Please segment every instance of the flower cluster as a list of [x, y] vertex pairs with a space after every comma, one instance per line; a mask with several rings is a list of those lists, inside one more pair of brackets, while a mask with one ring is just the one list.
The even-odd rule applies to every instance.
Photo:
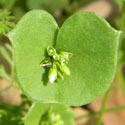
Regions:
[[60, 114], [57, 114], [53, 113], [51, 109], [47, 111], [42, 117], [40, 125], [64, 125], [64, 123], [62, 119], [61, 118]]
[[69, 75], [70, 75], [70, 71], [68, 67], [67, 66], [68, 63], [73, 54], [68, 52], [64, 52], [62, 51], [58, 54], [56, 51], [56, 49], [52, 47], [48, 47], [47, 50], [47, 54], [48, 56], [43, 60], [42, 61], [40, 65], [42, 67], [49, 67], [50, 69], [49, 68], [49, 72], [48, 76], [49, 80], [50, 83], [54, 83], [54, 82], [58, 77], [62, 79], [63, 81], [64, 77], [64, 74]]

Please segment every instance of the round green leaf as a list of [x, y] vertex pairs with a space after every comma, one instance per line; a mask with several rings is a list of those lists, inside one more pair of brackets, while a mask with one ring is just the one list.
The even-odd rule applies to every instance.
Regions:
[[[14, 45], [16, 57], [16, 62], [17, 78], [20, 85], [25, 94], [32, 99], [36, 101], [42, 102], [53, 103], [63, 103], [74, 106], [77, 106], [89, 103], [105, 93], [111, 84], [115, 74], [116, 66], [117, 53], [118, 43], [120, 33], [112, 28], [106, 21], [95, 14], [94, 13], [84, 12], [74, 15], [67, 19], [61, 28], [57, 37], [58, 27], [54, 20], [47, 12], [38, 10], [34, 10], [26, 14], [17, 25], [15, 29], [8, 35]], [[56, 42], [56, 48], [58, 51], [64, 51], [73, 53], [73, 56], [69, 62], [68, 66], [71, 72], [71, 76], [64, 76], [64, 80], [60, 80], [58, 79], [56, 83], [50, 84], [51, 83], [46, 84], [48, 79], [48, 75], [44, 68], [40, 67], [40, 63], [45, 56], [45, 52], [48, 46], [52, 45]]]
[[116, 68], [117, 53], [118, 43], [120, 32], [117, 31], [110, 26], [106, 21], [95, 14], [90, 12], [84, 12], [86, 13], [82, 13], [76, 14], [71, 17], [65, 21], [58, 34], [56, 48], [59, 51], [68, 51], [74, 54], [73, 55], [71, 62], [69, 63], [69, 67], [71, 71], [71, 76], [64, 79], [64, 81], [60, 81], [62, 91], [63, 90], [65, 90], [65, 93], [61, 91], [60, 94], [64, 96], [63, 97], [60, 101], [64, 102], [68, 104], [79, 105], [86, 104], [94, 100], [98, 97], [105, 93], [111, 84], [115, 74]]
[[52, 113], [59, 114], [61, 116], [61, 120], [63, 120], [64, 124], [65, 125], [74, 125], [74, 120], [73, 122], [74, 116], [74, 114], [72, 110], [66, 106], [62, 104], [48, 104], [38, 103], [34, 103], [27, 114], [24, 118], [23, 121], [24, 119], [24, 125], [39, 125], [40, 123], [41, 120], [42, 122], [42, 117], [50, 108], [51, 106], [52, 112]]

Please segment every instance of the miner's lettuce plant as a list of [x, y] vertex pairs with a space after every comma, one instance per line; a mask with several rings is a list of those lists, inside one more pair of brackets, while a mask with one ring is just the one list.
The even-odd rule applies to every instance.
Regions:
[[[116, 70], [116, 65], [118, 45], [119, 38], [120, 32], [114, 29], [103, 19], [94, 13], [88, 12], [82, 12], [74, 15], [68, 18], [60, 28], [58, 26], [55, 20], [50, 14], [45, 11], [41, 10], [34, 10], [27, 13], [18, 23], [13, 31], [9, 33], [9, 37], [14, 47], [15, 54], [16, 58], [16, 66], [17, 76], [18, 82], [24, 93], [30, 98], [35, 101], [47, 103], [61, 103], [66, 104], [72, 106], [79, 106], [84, 104], [88, 104], [100, 96], [105, 93], [110, 86], [114, 77]], [[40, 67], [41, 60], [47, 56], [46, 50], [48, 46], [53, 46], [59, 54], [62, 51], [74, 54], [67, 65], [70, 71], [70, 76], [64, 76], [64, 80], [58, 79], [52, 85], [48, 81], [48, 72], [49, 68]], [[47, 82], [47, 85], [43, 84]]]
[[[1, 70], [1, 77], [4, 77], [11, 81], [12, 83], [17, 75], [17, 80], [23, 93], [32, 100], [35, 102], [31, 107], [29, 111], [22, 120], [19, 124], [32, 125], [42, 125], [46, 124], [55, 125], [73, 125], [73, 119], [74, 117], [73, 112], [65, 105], [74, 106], [78, 106], [90, 103], [97, 98], [105, 93], [109, 88], [114, 78], [116, 70], [117, 64], [117, 56], [120, 34], [121, 32], [116, 30], [109, 25], [105, 20], [94, 13], [90, 12], [83, 12], [75, 14], [67, 19], [64, 23], [59, 29], [59, 27], [54, 19], [48, 12], [41, 10], [32, 10], [23, 16], [22, 18], [15, 27], [8, 35], [13, 47], [12, 48], [6, 44], [5, 47], [1, 47], [1, 53], [9, 63], [9, 64], [13, 66], [12, 71], [15, 71], [15, 63], [16, 65], [16, 75], [12, 72], [12, 77], [11, 79], [2, 66]], [[13, 57], [13, 61], [8, 57], [6, 49], [10, 50]]]

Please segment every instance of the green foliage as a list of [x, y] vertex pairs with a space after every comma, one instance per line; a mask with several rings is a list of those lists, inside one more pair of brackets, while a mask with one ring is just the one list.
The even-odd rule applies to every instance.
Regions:
[[[87, 12], [83, 12], [72, 16], [66, 20], [59, 31], [58, 36], [57, 33], [59, 28], [51, 15], [44, 11], [38, 10], [34, 10], [26, 14], [17, 25], [15, 29], [9, 34], [9, 37], [12, 42], [15, 49], [17, 74], [18, 81], [22, 89], [26, 95], [36, 101], [42, 102], [53, 103], [64, 103], [70, 105], [76, 106], [85, 104], [89, 103], [100, 96], [105, 93], [110, 86], [114, 77], [116, 70], [116, 64], [118, 44], [119, 37], [120, 33], [114, 29], [103, 19], [93, 13]], [[54, 84], [48, 84], [46, 87], [44, 83], [48, 78], [45, 69], [40, 67], [41, 58], [45, 57], [46, 55], [45, 51], [47, 47], [55, 44], [56, 40], [56, 47], [57, 51], [64, 51], [73, 53], [71, 60], [68, 65], [69, 69], [70, 67], [71, 75], [69, 76], [65, 76], [65, 80], [59, 80]]]
[[0, 4], [1, 4], [3, 8], [10, 9], [12, 8], [16, 0], [0, 0]]
[[[0, 103], [0, 125], [24, 125], [24, 121], [26, 125], [45, 125], [49, 124], [53, 125], [53, 123], [58, 125], [61, 124], [73, 125], [73, 114], [66, 106], [54, 103], [63, 103], [76, 106], [88, 103], [99, 97], [101, 95], [108, 89], [113, 78], [116, 68], [117, 49], [118, 47], [119, 32], [110, 27], [105, 20], [92, 13], [82, 13], [76, 14], [69, 18], [64, 22], [64, 20], [80, 8], [87, 4], [92, 0], [28, 0], [0, 0], [0, 7], [4, 9], [0, 11], [0, 38], [1, 42], [5, 42], [3, 38], [6, 33], [9, 32], [14, 25], [13, 21], [13, 17], [8, 18], [10, 15], [6, 9], [11, 10], [17, 21], [30, 9], [45, 9], [54, 15], [59, 25], [63, 22], [63, 26], [59, 29], [53, 17], [44, 11], [32, 11], [25, 15], [10, 34], [10, 38], [13, 42], [14, 50], [16, 54], [17, 78], [22, 89], [26, 95], [35, 101], [48, 103], [49, 104], [34, 103], [25, 118], [23, 123], [22, 118], [27, 112], [27, 106], [31, 107], [31, 101], [24, 97], [22, 97], [22, 103], [20, 106], [16, 106], [3, 103]], [[8, 63], [11, 69], [10, 75], [8, 74], [4, 66], [0, 64], [0, 78], [7, 78], [11, 83], [7, 88], [0, 90], [0, 94], [6, 91], [16, 83], [15, 60], [13, 49], [9, 44], [4, 44], [4, 46], [0, 46], [0, 54]], [[123, 31], [120, 39], [118, 61], [117, 78], [114, 83], [121, 83], [124, 91], [124, 77], [121, 69], [124, 64], [125, 66], [125, 49], [124, 45], [125, 41], [124, 27], [124, 7], [123, 0], [114, 0], [119, 6], [123, 8], [122, 17], [117, 24], [121, 24], [117, 28]], [[62, 51], [70, 52], [74, 54], [68, 65], [69, 68], [65, 67], [61, 67], [56, 64], [57, 69], [50, 67], [40, 67], [42, 60], [45, 65], [48, 60], [44, 57], [48, 56], [46, 50], [48, 46], [53, 46], [57, 50], [56, 57], [53, 61], [50, 55], [49, 61], [54, 62], [58, 60], [59, 62], [58, 54]], [[102, 101], [102, 110], [95, 112], [91, 112], [79, 117], [93, 116], [95, 115], [99, 117], [99, 124], [101, 124], [101, 120], [104, 112], [110, 112], [125, 108], [124, 106], [109, 109], [105, 109], [106, 101]], [[48, 77], [55, 73], [57, 78], [53, 84], [48, 83]], [[71, 74], [68, 76], [64, 76], [64, 73]], [[110, 24], [113, 21], [110, 17]], [[54, 122], [51, 121], [54, 117]], [[116, 15], [113, 17], [117, 17], [117, 13]], [[57, 109], [57, 112], [54, 110]]]
[[15, 18], [12, 16], [10, 16], [10, 12], [9, 11], [5, 9], [6, 10], [0, 10], [0, 36], [2, 34], [3, 35], [7, 35], [5, 34], [11, 30], [11, 28], [15, 27], [14, 26], [14, 23], [11, 21]]
[[[62, 120], [64, 123], [64, 125], [71, 125], [75, 124], [73, 122], [74, 115], [72, 111], [66, 106], [62, 104], [48, 104], [38, 103], [34, 103], [31, 108], [27, 114], [24, 118], [24, 121], [25, 125], [43, 125], [43, 124], [43, 122], [48, 121], [49, 123], [50, 124], [44, 124], [44, 125], [62, 125]], [[50, 116], [54, 113], [56, 115], [55, 119], [52, 115], [52, 117]], [[53, 121], [53, 122], [51, 121], [49, 122], [49, 120], [54, 120]], [[59, 123], [54, 123], [57, 122]]]
[[120, 29], [122, 30], [121, 41], [121, 45], [120, 48], [121, 46], [120, 50], [121, 48], [122, 57], [121, 61], [125, 66], [125, 1], [123, 0], [122, 11], [121, 21], [121, 25]]
[[0, 105], [0, 125], [24, 125], [23, 121], [22, 120], [22, 119], [24, 115], [25, 112], [26, 114], [27, 110], [26, 106], [31, 106], [31, 101], [28, 101], [26, 97], [22, 95], [22, 102], [20, 106], [17, 106], [4, 103], [1, 102]]
[[92, 1], [96, 1], [94, 0], [70, 0], [70, 4], [69, 5], [66, 9], [66, 11], [68, 14], [72, 14], [78, 10], [80, 8], [84, 7], [84, 6]]
[[118, 62], [124, 65], [125, 65], [125, 35], [123, 33], [122, 43], [121, 48], [119, 52], [119, 58], [120, 62]]
[[64, 9], [68, 4], [69, 0], [34, 0], [36, 1], [32, 0], [27, 0], [27, 5], [29, 9], [44, 9], [50, 12], [51, 13], [52, 13], [59, 10]]

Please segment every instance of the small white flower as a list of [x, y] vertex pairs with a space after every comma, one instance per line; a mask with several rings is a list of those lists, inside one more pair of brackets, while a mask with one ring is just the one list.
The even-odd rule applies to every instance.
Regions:
[[54, 54], [53, 59], [56, 59], [56, 55], [55, 56]]
[[52, 74], [49, 78], [50, 83], [54, 83], [54, 82], [56, 78], [55, 74]]
[[53, 68], [50, 68], [49, 73], [49, 77], [48, 75], [49, 81], [50, 83], [54, 83], [54, 82], [57, 78], [57, 69]]
[[54, 51], [51, 49], [48, 51], [51, 53]]
[[62, 65], [63, 65], [65, 61], [64, 57], [63, 59], [62, 57], [61, 64]]
[[66, 58], [69, 58], [69, 54], [66, 54]]
[[56, 121], [56, 118], [54, 112], [51, 117], [51, 121], [54, 122]]

